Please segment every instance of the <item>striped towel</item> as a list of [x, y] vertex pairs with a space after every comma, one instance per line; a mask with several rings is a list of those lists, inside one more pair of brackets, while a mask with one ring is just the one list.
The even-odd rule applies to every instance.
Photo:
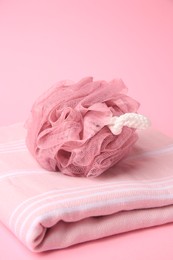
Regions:
[[173, 221], [173, 140], [151, 129], [141, 133], [139, 139], [131, 153], [114, 167], [102, 175], [96, 178], [69, 177], [57, 172], [49, 172], [41, 168], [29, 153], [25, 145], [25, 130], [22, 124], [16, 124], [6, 127], [0, 127], [0, 220], [15, 234], [17, 238], [31, 250], [37, 252], [55, 249], [65, 248], [71, 245], [136, 229], [159, 225]]

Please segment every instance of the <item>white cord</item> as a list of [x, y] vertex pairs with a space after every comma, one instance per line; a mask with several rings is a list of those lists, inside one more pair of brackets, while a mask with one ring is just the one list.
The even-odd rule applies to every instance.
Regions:
[[131, 128], [140, 129], [146, 129], [149, 125], [150, 127], [150, 122], [148, 118], [145, 116], [140, 114], [134, 113], [126, 113], [118, 117], [116, 116], [112, 117], [109, 124], [108, 125], [109, 129], [111, 130], [114, 135], [119, 135], [122, 131], [123, 126], [126, 126]]

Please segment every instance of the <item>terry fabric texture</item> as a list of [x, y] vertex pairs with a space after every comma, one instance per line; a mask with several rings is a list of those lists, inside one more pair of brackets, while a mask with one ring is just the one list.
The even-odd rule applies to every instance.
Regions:
[[30, 250], [38, 252], [54, 249], [58, 249], [67, 247], [71, 245], [136, 229], [159, 225], [173, 221], [173, 139], [167, 137], [151, 129], [139, 133], [139, 138], [130, 154], [115, 166], [97, 178], [70, 177], [57, 172], [43, 170], [30, 154], [25, 145], [25, 137], [26, 133], [22, 124], [17, 124], [6, 127], [0, 127], [0, 219], [16, 236], [19, 240], [27, 246]]

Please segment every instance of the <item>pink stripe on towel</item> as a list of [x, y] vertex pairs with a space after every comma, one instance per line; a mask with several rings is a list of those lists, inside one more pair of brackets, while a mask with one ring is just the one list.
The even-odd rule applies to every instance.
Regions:
[[71, 245], [127, 231], [168, 223], [173, 221], [173, 140], [151, 129], [139, 134], [139, 139], [130, 155], [114, 167], [102, 175], [94, 179], [70, 177], [57, 172], [50, 172], [42, 169], [32, 157], [26, 148], [25, 143], [25, 130], [21, 124], [6, 127], [0, 127], [0, 219], [30, 250], [39, 252], [47, 250], [64, 248]]

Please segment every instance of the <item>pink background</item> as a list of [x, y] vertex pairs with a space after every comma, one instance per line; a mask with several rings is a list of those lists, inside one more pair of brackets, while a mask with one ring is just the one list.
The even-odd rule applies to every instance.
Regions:
[[[85, 76], [92, 76], [96, 79], [103, 79], [110, 80], [116, 77], [122, 78], [129, 89], [129, 94], [141, 102], [140, 112], [148, 116], [151, 120], [154, 127], [167, 134], [173, 136], [173, 124], [172, 119], [173, 103], [172, 99], [173, 93], [173, 0], [36, 0], [0, 0], [0, 125], [9, 124], [25, 120], [36, 97], [57, 81], [64, 79], [78, 80]], [[125, 259], [173, 259], [173, 250], [169, 243], [173, 238], [173, 225], [169, 224], [162, 227], [129, 233], [74, 247], [69, 249], [42, 255], [43, 259], [48, 259], [48, 257], [64, 259], [87, 259], [91, 256], [101, 259]], [[41, 259], [40, 256], [34, 255], [25, 250], [4, 227], [0, 227], [0, 252], [3, 252], [4, 259], [10, 259], [15, 256], [19, 255], [20, 259]]]
[[121, 77], [129, 88], [129, 94], [141, 102], [141, 111], [151, 118], [153, 126], [169, 134], [173, 134], [173, 126], [171, 119], [173, 87], [173, 0], [48, 0], [0, 0], [0, 91], [0, 125], [25, 120], [36, 97], [58, 80], [67, 79], [78, 80], [82, 77], [91, 75], [96, 79], [103, 79], [110, 80], [115, 77]]

